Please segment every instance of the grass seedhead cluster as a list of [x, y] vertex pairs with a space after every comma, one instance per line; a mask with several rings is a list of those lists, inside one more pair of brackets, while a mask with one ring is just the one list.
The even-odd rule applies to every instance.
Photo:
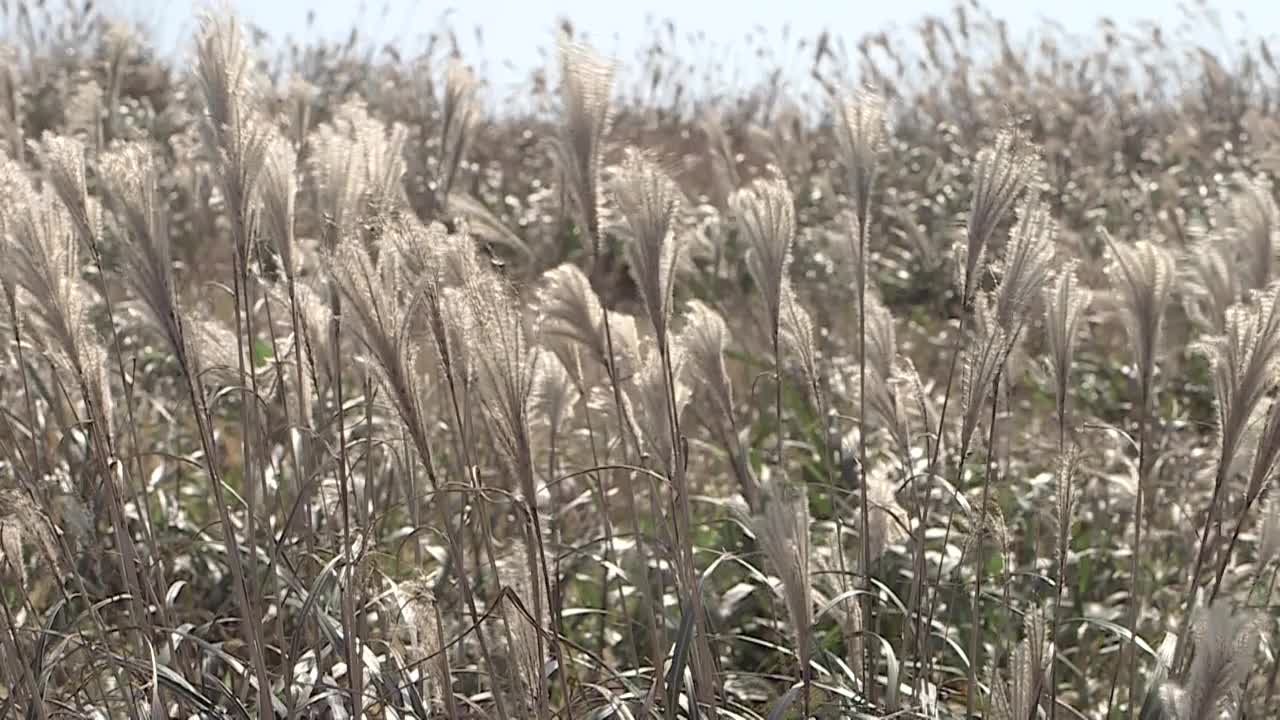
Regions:
[[660, 24], [638, 63], [600, 56], [567, 20], [552, 43], [556, 58], [507, 93], [438, 26], [415, 58], [363, 42], [274, 45], [230, 14], [202, 20], [182, 62], [159, 55], [146, 35], [86, 7], [57, 16], [37, 2], [0, 6], [0, 718], [718, 719], [1220, 720], [1280, 714], [1274, 593], [1280, 562], [1280, 256], [1278, 72], [1267, 41], [1253, 37], [1218, 55], [1158, 26], [1079, 40], [1049, 26], [1026, 48], [975, 2], [848, 48], [834, 38], [748, 37], [757, 68], [726, 67], [709, 41]]

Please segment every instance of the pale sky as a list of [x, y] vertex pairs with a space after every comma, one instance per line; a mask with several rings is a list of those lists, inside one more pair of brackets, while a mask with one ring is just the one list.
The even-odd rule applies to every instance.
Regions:
[[[642, 43], [651, 37], [649, 18], [674, 20], [681, 37], [701, 30], [719, 47], [741, 49], [745, 35], [760, 26], [781, 43], [783, 25], [790, 25], [793, 40], [797, 34], [812, 37], [826, 28], [852, 45], [862, 34], [896, 28], [904, 33], [926, 15], [950, 15], [952, 0], [880, 0], [872, 3], [831, 0], [644, 0], [629, 2], [598, 0], [353, 0], [349, 3], [320, 0], [216, 0], [212, 3], [165, 3], [154, 0], [107, 0], [106, 4], [160, 28], [171, 49], [183, 49], [195, 26], [193, 18], [205, 7], [228, 5], [276, 38], [288, 35], [303, 39], [317, 35], [344, 39], [354, 25], [366, 40], [394, 43], [410, 54], [448, 12], [469, 61], [485, 61], [488, 80], [498, 82], [525, 75], [527, 70], [544, 62], [537, 49], [554, 46], [556, 18], [569, 17], [600, 51], [632, 63]], [[1107, 15], [1128, 29], [1138, 20], [1158, 20], [1170, 36], [1185, 23], [1184, 2], [1161, 0], [1128, 3], [1104, 0], [987, 0], [983, 5], [1008, 22], [1015, 40], [1023, 39], [1047, 17], [1079, 36], [1095, 32], [1097, 19]], [[1223, 0], [1209, 4], [1217, 10], [1230, 36], [1280, 31], [1280, 1]], [[1202, 44], [1221, 52], [1224, 41], [1202, 21], [1186, 29]], [[474, 28], [483, 28], [483, 51], [477, 51]], [[314, 10], [315, 23], [308, 26], [308, 14]]]

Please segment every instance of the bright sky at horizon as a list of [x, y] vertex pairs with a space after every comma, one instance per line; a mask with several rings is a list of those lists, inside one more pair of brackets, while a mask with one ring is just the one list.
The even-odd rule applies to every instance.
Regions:
[[[852, 46], [863, 35], [884, 30], [907, 31], [928, 15], [950, 15], [954, 0], [906, 0], [842, 3], [820, 0], [709, 2], [686, 0], [648, 0], [632, 4], [596, 0], [356, 0], [347, 3], [319, 0], [233, 0], [164, 4], [151, 0], [108, 0], [106, 4], [154, 28], [168, 50], [183, 50], [202, 8], [228, 5], [275, 39], [345, 38], [355, 26], [365, 40], [380, 46], [389, 42], [411, 54], [447, 14], [469, 61], [486, 64], [486, 77], [501, 82], [518, 78], [547, 61], [540, 51], [553, 45], [558, 18], [567, 17], [601, 51], [630, 63], [645, 43], [653, 37], [653, 21], [674, 20], [681, 42], [692, 33], [704, 33], [711, 46], [727, 52], [742, 51], [745, 37], [757, 28], [765, 28], [770, 39], [781, 42], [784, 25], [790, 27], [791, 37], [813, 37], [826, 29]], [[1143, 20], [1157, 20], [1171, 36], [1179, 28], [1216, 52], [1224, 49], [1225, 40], [1203, 21], [1187, 24], [1186, 2], [1175, 0], [1123, 3], [1106, 0], [1074, 0], [1067, 2], [988, 0], [982, 6], [1008, 22], [1014, 41], [1023, 40], [1046, 19], [1081, 37], [1095, 32], [1099, 18], [1110, 17], [1127, 30]], [[1270, 35], [1280, 29], [1280, 3], [1226, 0], [1208, 3], [1219, 14], [1228, 37]], [[474, 29], [481, 29], [482, 44]]]

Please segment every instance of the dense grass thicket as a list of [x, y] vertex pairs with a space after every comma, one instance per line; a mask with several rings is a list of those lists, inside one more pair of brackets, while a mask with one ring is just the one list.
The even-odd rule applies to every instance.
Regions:
[[93, 11], [0, 2], [0, 718], [496, 718], [500, 720], [910, 718], [1213, 720], [1278, 716], [1275, 583], [1280, 561], [1280, 297], [1280, 213], [1271, 176], [1280, 169], [1280, 71], [1259, 37], [1201, 49], [1174, 31], [1100, 23], [1096, 36], [1076, 40], [1046, 26], [1027, 47], [972, 1], [918, 24], [910, 37], [875, 35], [848, 49], [829, 35], [758, 48], [750, 71], [709, 63], [674, 26], [655, 26], [652, 46], [633, 63], [603, 59], [564, 21], [546, 69], [503, 98], [440, 29], [417, 58], [360, 43], [275, 46], [228, 14], [209, 15], [178, 62], [157, 54], [146, 36]]

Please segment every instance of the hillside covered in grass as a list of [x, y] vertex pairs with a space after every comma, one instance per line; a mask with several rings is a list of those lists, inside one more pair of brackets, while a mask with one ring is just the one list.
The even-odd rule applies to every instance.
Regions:
[[225, 13], [206, 17], [180, 60], [158, 54], [146, 35], [84, 6], [65, 13], [18, 1], [0, 12], [0, 718], [496, 718], [500, 720], [916, 718], [1215, 720], [1276, 715], [1280, 500], [1280, 211], [1272, 181], [1280, 166], [1280, 73], [1262, 37], [1212, 52], [1156, 25], [1125, 29], [1105, 21], [1085, 40], [1046, 27], [1027, 45], [976, 3], [846, 48], [830, 34], [758, 50], [745, 87], [741, 68], [694, 64], [663, 25], [639, 60], [602, 58], [566, 19], [541, 68], [513, 93], [497, 93], [441, 26], [419, 57], [361, 43], [277, 43]]

